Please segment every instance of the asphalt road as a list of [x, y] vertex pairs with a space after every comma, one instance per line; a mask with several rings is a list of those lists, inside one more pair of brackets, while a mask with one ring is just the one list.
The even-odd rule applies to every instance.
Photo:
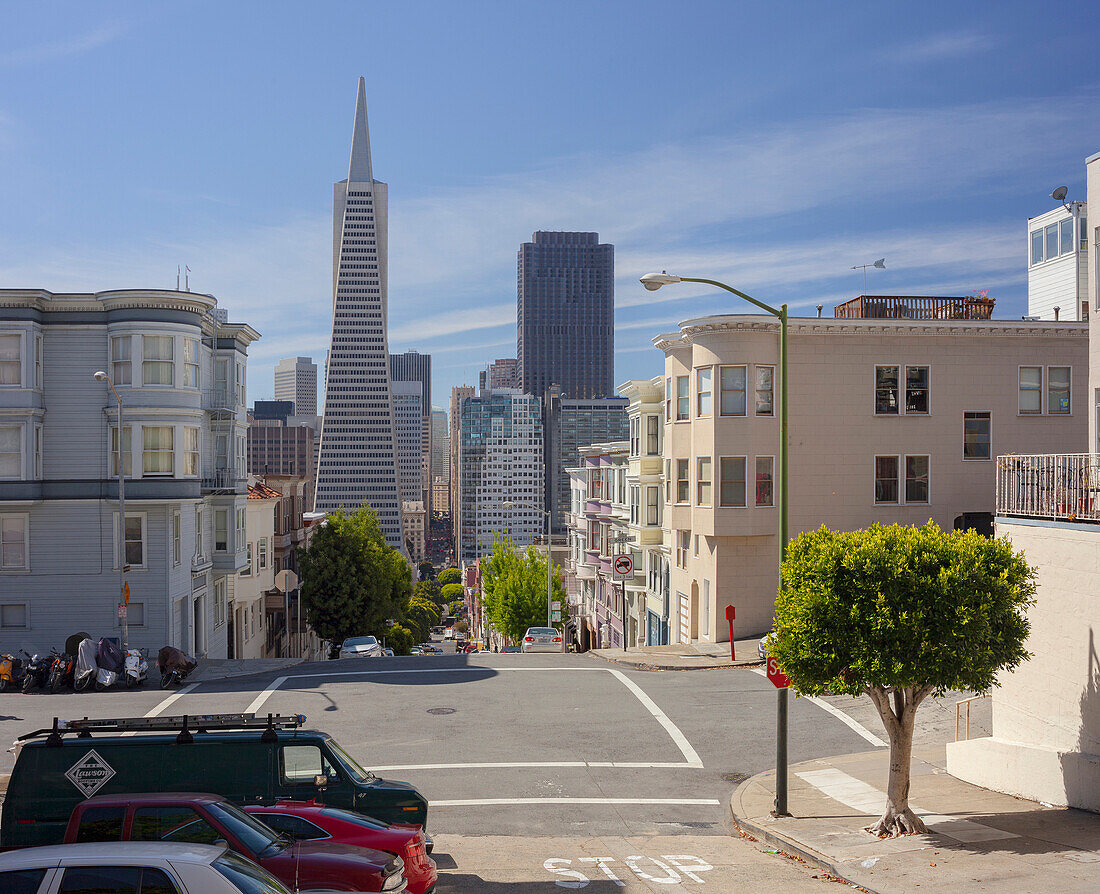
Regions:
[[[786, 859], [765, 853], [731, 833], [727, 799], [741, 779], [774, 766], [776, 691], [766, 679], [748, 669], [674, 672], [633, 671], [584, 655], [481, 654], [349, 660], [302, 665], [276, 673], [204, 683], [171, 695], [157, 690], [74, 695], [4, 695], [0, 700], [4, 739], [48, 725], [55, 714], [63, 718], [252, 711], [306, 714], [309, 726], [329, 732], [368, 770], [414, 783], [430, 801], [429, 824], [445, 878], [439, 891], [555, 891], [565, 886], [600, 891], [736, 890], [753, 881], [777, 890], [804, 890], [811, 873]], [[872, 745], [821, 706], [794, 697], [790, 701], [790, 762], [869, 749]]]

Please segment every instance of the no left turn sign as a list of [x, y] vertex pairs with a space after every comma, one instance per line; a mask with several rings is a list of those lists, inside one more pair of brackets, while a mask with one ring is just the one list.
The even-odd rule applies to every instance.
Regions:
[[613, 564], [613, 571], [615, 579], [624, 579], [633, 575], [633, 565], [632, 556], [623, 554], [615, 557]]

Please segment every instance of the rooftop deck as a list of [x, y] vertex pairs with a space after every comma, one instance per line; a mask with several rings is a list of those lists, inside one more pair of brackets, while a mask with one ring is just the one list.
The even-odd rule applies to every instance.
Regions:
[[870, 296], [862, 295], [834, 307], [834, 317], [840, 319], [899, 319], [922, 320], [991, 320], [995, 299], [970, 296], [957, 297], [903, 296]]

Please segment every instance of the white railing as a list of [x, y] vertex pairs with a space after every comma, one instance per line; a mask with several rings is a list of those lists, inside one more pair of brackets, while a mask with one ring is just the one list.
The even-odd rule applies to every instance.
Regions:
[[1100, 521], [1100, 454], [1045, 454], [1041, 455], [1006, 455], [997, 457], [996, 514], [1002, 516], [1018, 516], [1073, 521]]

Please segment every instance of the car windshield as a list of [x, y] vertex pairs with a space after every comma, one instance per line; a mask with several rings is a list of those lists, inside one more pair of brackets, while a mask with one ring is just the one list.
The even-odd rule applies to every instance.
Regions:
[[383, 830], [389, 828], [389, 824], [376, 819], [348, 811], [336, 808], [330, 808], [326, 807], [319, 812], [325, 816], [337, 819], [366, 828], [377, 830]]
[[209, 804], [208, 808], [217, 820], [252, 853], [258, 855], [272, 848], [282, 848], [285, 844], [284, 840], [271, 829], [233, 804], [219, 802]]
[[375, 778], [373, 773], [363, 770], [357, 762], [352, 758], [333, 740], [329, 739], [327, 743], [333, 758], [356, 782], [365, 782], [370, 779]]
[[343, 644], [344, 647], [368, 645], [377, 645], [377, 639], [373, 636], [363, 636], [346, 639]]
[[232, 852], [227, 852], [212, 863], [214, 868], [244, 894], [290, 894], [287, 888], [268, 872], [254, 863]]
[[552, 628], [538, 628], [534, 627], [527, 630], [527, 635], [537, 635], [541, 636], [554, 635], [558, 632]]

